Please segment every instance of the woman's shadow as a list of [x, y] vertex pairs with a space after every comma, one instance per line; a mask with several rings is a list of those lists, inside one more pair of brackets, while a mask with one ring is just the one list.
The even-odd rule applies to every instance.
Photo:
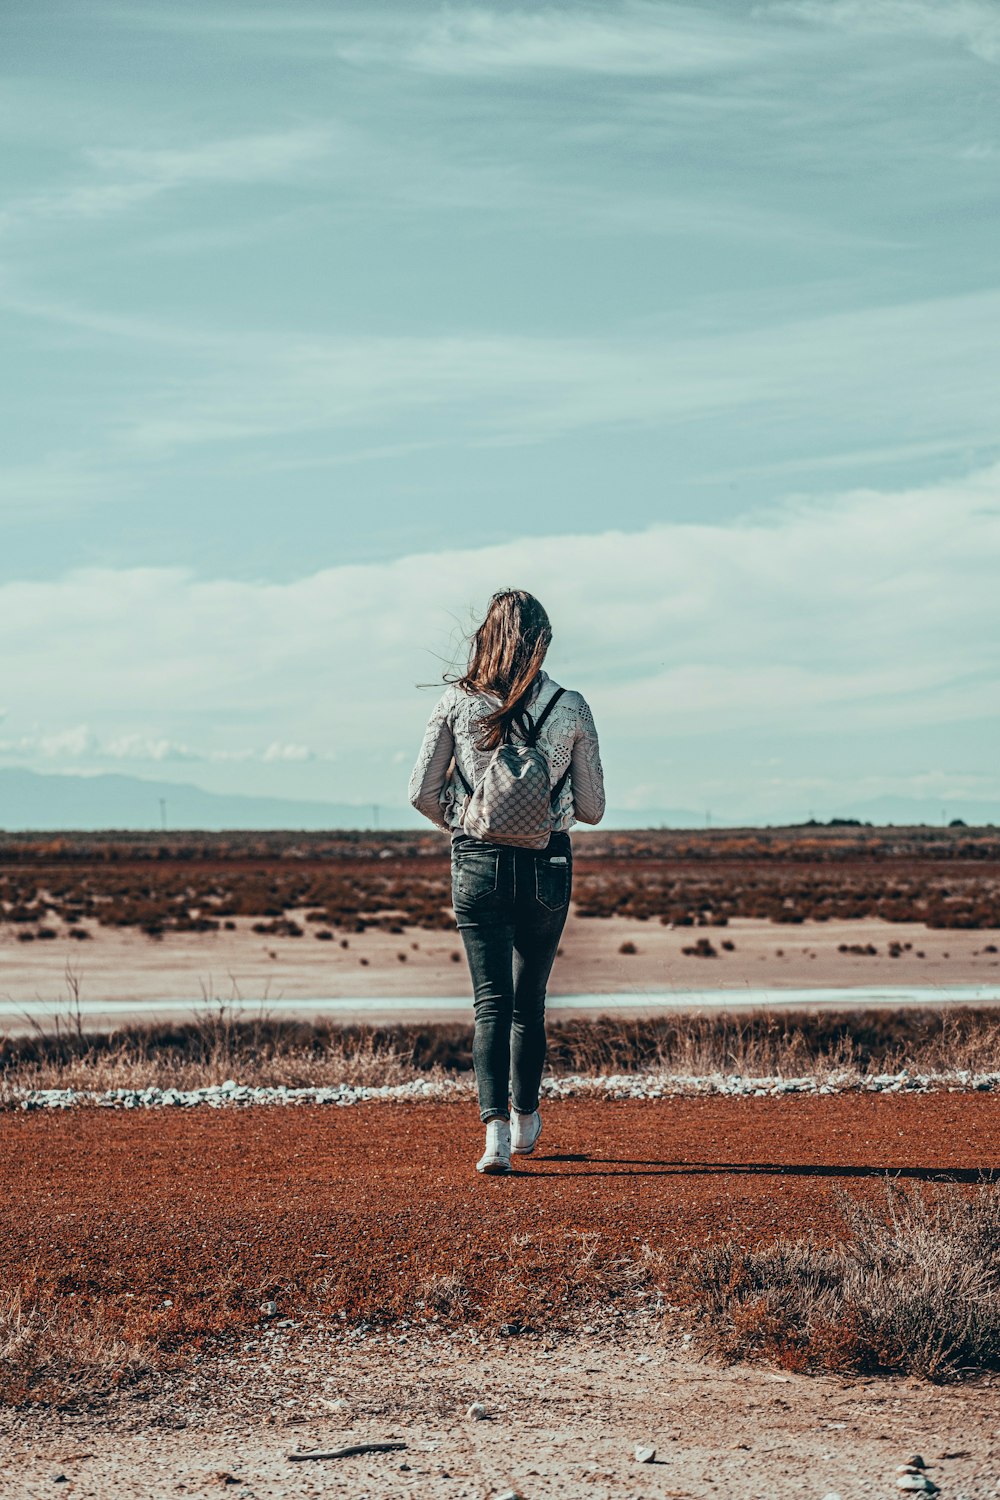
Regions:
[[[888, 1177], [933, 1182], [976, 1184], [1000, 1181], [1000, 1167], [976, 1166], [965, 1167], [897, 1166], [892, 1165], [755, 1162], [718, 1162], [603, 1158], [582, 1153], [552, 1153], [533, 1157], [533, 1163], [544, 1169], [541, 1175], [582, 1177], [683, 1176], [788, 1176], [806, 1178], [883, 1178]], [[565, 1173], [558, 1168], [569, 1165], [571, 1170]]]

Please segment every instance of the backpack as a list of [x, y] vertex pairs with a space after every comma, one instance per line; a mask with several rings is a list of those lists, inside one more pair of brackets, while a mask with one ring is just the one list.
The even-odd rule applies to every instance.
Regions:
[[463, 830], [470, 836], [490, 843], [537, 849], [546, 848], [551, 832], [552, 810], [570, 773], [570, 766], [550, 790], [550, 766], [537, 742], [542, 726], [564, 691], [560, 687], [550, 699], [535, 722], [526, 713], [527, 727], [521, 722], [524, 740], [503, 742], [494, 752], [478, 785], [473, 789], [455, 762], [455, 770], [469, 797], [462, 821]]

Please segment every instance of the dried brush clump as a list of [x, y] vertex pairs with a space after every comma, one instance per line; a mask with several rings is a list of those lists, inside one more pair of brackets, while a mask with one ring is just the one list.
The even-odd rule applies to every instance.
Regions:
[[995, 1187], [983, 1187], [972, 1198], [953, 1190], [928, 1199], [918, 1186], [908, 1190], [887, 1178], [884, 1211], [842, 1198], [850, 1236], [838, 1247], [819, 1247], [810, 1238], [752, 1250], [728, 1241], [691, 1254], [681, 1272], [681, 1285], [697, 1306], [695, 1337], [702, 1350], [728, 1361], [764, 1359], [791, 1370], [909, 1374], [939, 1382], [1000, 1366], [1000, 1194]]
[[572, 1331], [585, 1322], [605, 1326], [631, 1313], [662, 1305], [658, 1283], [665, 1277], [668, 1263], [664, 1254], [644, 1244], [633, 1257], [608, 1252], [597, 1235], [570, 1231], [555, 1240], [519, 1233], [496, 1245], [492, 1254], [466, 1272], [433, 1275], [418, 1287], [415, 1316], [448, 1325], [473, 1325], [481, 1330], [546, 1331]]
[[161, 1362], [156, 1350], [141, 1337], [129, 1337], [100, 1306], [82, 1309], [65, 1297], [28, 1297], [20, 1289], [0, 1293], [0, 1403], [13, 1406], [42, 1401], [53, 1401], [64, 1405], [139, 1381]]

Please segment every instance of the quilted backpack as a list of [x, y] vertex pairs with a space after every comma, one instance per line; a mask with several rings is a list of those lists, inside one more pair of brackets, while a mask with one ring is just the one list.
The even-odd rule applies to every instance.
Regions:
[[551, 789], [549, 764], [537, 741], [544, 723], [564, 691], [561, 687], [553, 694], [535, 722], [525, 713], [526, 725], [522, 724], [523, 738], [517, 741], [509, 739], [495, 750], [479, 783], [473, 788], [456, 764], [455, 771], [469, 796], [462, 821], [464, 831], [472, 837], [491, 843], [538, 849], [546, 847], [551, 833], [552, 811], [570, 771], [569, 766]]

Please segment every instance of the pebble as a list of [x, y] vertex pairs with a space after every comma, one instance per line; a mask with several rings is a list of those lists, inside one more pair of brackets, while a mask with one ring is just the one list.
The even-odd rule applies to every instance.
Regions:
[[[545, 1098], [600, 1097], [619, 1099], [653, 1100], [680, 1095], [766, 1096], [929, 1091], [948, 1088], [1000, 1093], [1000, 1072], [973, 1073], [968, 1070], [951, 1070], [929, 1074], [913, 1074], [904, 1069], [900, 1073], [866, 1076], [848, 1072], [822, 1077], [781, 1078], [772, 1076], [659, 1074], [571, 1075], [543, 1080], [542, 1092]], [[89, 1090], [63, 1089], [26, 1090], [18, 1096], [21, 1110], [62, 1110], [84, 1105], [115, 1109], [154, 1109], [168, 1107], [241, 1108], [260, 1104], [349, 1106], [374, 1101], [404, 1101], [415, 1098], [443, 1100], [468, 1097], [474, 1085], [459, 1079], [415, 1079], [400, 1085], [368, 1086], [344, 1084], [293, 1088], [287, 1086], [253, 1087], [229, 1078], [223, 1083], [192, 1090], [168, 1088]]]
[[651, 1463], [655, 1460], [656, 1454], [656, 1447], [649, 1445], [640, 1445], [635, 1446], [634, 1451], [634, 1455], [636, 1463], [646, 1464]]
[[477, 1402], [473, 1402], [468, 1408], [466, 1414], [467, 1418], [471, 1420], [485, 1420], [488, 1415], [487, 1408], [483, 1403]]
[[260, 1311], [261, 1315], [266, 1318], [272, 1318], [277, 1315], [278, 1309], [276, 1302], [268, 1300], [261, 1304]]
[[521, 1493], [513, 1489], [509, 1489], [496, 1497], [496, 1500], [525, 1500]]

